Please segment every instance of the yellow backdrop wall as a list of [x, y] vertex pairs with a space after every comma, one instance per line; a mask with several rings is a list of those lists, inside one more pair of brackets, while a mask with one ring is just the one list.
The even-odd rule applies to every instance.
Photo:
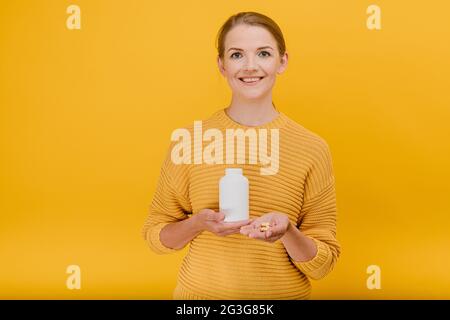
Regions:
[[[324, 279], [313, 283], [313, 299], [450, 298], [450, 205], [448, 199], [450, 192], [450, 97], [448, 87], [450, 71], [450, 3], [446, 1], [289, 1], [134, 1], [80, 0], [11, 1], [0, 4], [0, 125], [1, 131], [0, 298], [89, 299], [93, 298], [170, 299], [185, 250], [173, 255], [159, 256], [149, 250], [140, 234], [156, 184], [160, 167], [173, 130], [209, 116], [215, 111], [228, 105], [231, 93], [216, 64], [215, 37], [220, 26], [229, 16], [240, 11], [257, 11], [272, 17], [283, 29], [289, 55], [289, 68], [279, 79], [274, 89], [274, 101], [279, 109], [304, 126], [325, 138], [332, 151], [337, 187], [338, 215], [338, 237], [342, 246], [342, 254], [334, 271]], [[381, 10], [381, 30], [368, 30], [366, 7], [375, 3]], [[78, 265], [81, 270], [81, 290], [69, 290], [66, 285], [68, 265]], [[369, 290], [366, 284], [369, 265], [378, 265], [381, 271], [381, 289]], [[81, 10], [81, 29], [69, 30], [67, 7], [75, 3]]]

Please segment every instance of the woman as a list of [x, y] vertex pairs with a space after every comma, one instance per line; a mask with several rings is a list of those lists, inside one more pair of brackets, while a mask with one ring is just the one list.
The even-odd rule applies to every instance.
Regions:
[[[335, 182], [330, 151], [324, 139], [288, 118], [284, 113], [277, 111], [272, 101], [272, 90], [277, 76], [286, 70], [288, 58], [282, 33], [276, 23], [265, 15], [253, 12], [243, 12], [230, 17], [221, 28], [218, 37], [218, 67], [232, 89], [232, 100], [227, 108], [219, 110], [203, 123], [203, 131], [214, 127], [225, 134], [225, 129], [276, 129], [279, 133], [278, 169], [274, 174], [261, 175], [262, 163], [248, 163], [250, 152], [246, 153], [245, 163], [238, 165], [225, 164], [220, 160], [213, 164], [196, 162], [174, 163], [172, 149], [168, 153], [163, 165], [155, 194], [142, 233], [151, 249], [158, 253], [169, 253], [183, 248], [190, 242], [188, 254], [183, 261], [173, 299], [309, 299], [311, 290], [310, 279], [321, 279], [332, 270], [340, 254], [340, 246], [336, 238], [336, 209]], [[240, 167], [250, 182], [249, 204], [250, 220], [236, 222], [223, 222], [224, 214], [218, 211], [218, 183], [227, 167]], [[261, 227], [261, 223], [270, 223], [269, 228]], [[186, 129], [193, 132], [192, 126]]]

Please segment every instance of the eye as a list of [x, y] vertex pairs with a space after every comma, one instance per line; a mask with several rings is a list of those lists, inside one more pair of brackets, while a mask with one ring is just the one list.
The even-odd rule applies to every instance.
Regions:
[[[268, 57], [272, 55], [267, 51], [260, 51], [260, 53], [258, 54], [260, 54], [264, 53], [263, 57]], [[234, 59], [235, 57], [237, 58], [236, 54], [240, 55], [242, 53], [238, 52], [234, 52], [234, 53], [230, 55], [230, 58]]]
[[240, 52], [233, 52], [235, 53], [231, 54], [230, 58], [232, 58], [233, 59], [235, 55], [236, 54], [240, 54]]

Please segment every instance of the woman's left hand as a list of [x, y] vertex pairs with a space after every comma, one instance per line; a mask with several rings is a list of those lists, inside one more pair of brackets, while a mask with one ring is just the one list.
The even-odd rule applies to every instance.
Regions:
[[[288, 216], [282, 213], [276, 212], [270, 212], [260, 217], [255, 219], [248, 225], [241, 227], [240, 233], [247, 236], [251, 238], [258, 239], [270, 242], [273, 242], [281, 238], [287, 231], [290, 225], [290, 222]], [[260, 230], [262, 223], [268, 223], [269, 225], [268, 229], [265, 231]]]

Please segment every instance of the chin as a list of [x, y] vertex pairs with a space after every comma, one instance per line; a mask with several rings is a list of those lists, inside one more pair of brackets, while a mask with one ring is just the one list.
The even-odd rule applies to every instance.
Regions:
[[265, 96], [265, 92], [258, 92], [253, 94], [248, 92], [241, 92], [241, 94], [240, 94], [243, 98], [250, 99], [259, 99]]

